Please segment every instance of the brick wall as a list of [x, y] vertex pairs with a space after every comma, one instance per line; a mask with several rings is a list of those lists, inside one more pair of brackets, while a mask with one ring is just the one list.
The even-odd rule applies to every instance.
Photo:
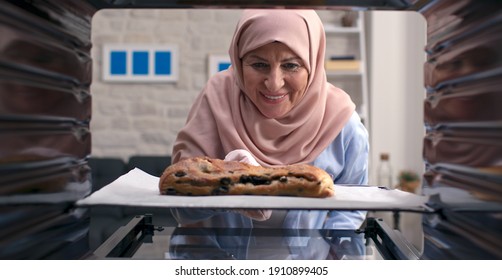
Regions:
[[[139, 9], [135, 10], [121, 9], [119, 10], [101, 10], [93, 18], [92, 27], [93, 55], [93, 82], [91, 87], [93, 102], [93, 111], [91, 124], [92, 138], [92, 155], [96, 157], [111, 156], [126, 159], [135, 154], [150, 155], [170, 155], [177, 131], [183, 126], [189, 109], [193, 101], [207, 80], [207, 58], [209, 54], [227, 54], [232, 34], [240, 14], [239, 10], [206, 9], [202, 10]], [[103, 82], [101, 70], [101, 53], [103, 43], [149, 43], [153, 44], [166, 43], [178, 44], [180, 52], [180, 75], [177, 83], [120, 83]], [[341, 12], [331, 11], [320, 11], [319, 14], [324, 21], [338, 21]], [[336, 44], [343, 47], [344, 44]]]

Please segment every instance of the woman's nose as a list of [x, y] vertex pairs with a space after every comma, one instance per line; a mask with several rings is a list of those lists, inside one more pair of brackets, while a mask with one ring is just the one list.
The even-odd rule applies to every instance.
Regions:
[[265, 79], [265, 86], [266, 86], [268, 90], [272, 92], [277, 91], [283, 87], [285, 82], [284, 81], [283, 72], [279, 69], [272, 69]]

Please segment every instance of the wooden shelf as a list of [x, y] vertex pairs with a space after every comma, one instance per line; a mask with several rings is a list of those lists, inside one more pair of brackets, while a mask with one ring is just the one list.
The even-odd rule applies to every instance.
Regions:
[[345, 27], [332, 24], [326, 24], [324, 25], [325, 33], [345, 33], [356, 34], [360, 32], [361, 32], [361, 30], [358, 26], [354, 27]]
[[[338, 17], [332, 17], [330, 22], [327, 16], [324, 26], [327, 42], [332, 43], [341, 42], [341, 46], [335, 45], [331, 47], [334, 48], [330, 50], [330, 45], [327, 44], [327, 59], [331, 59], [331, 57], [338, 57], [338, 59], [329, 60], [325, 62], [325, 68], [328, 81], [333, 83], [335, 86], [339, 86], [348, 93], [356, 104], [357, 111], [364, 123], [367, 129], [370, 130], [370, 124], [368, 108], [369, 108], [369, 97], [367, 81], [365, 31], [364, 16], [362, 12], [359, 12], [357, 19], [352, 27], [344, 27], [339, 20], [334, 21], [333, 19]], [[347, 58], [345, 62], [343, 56], [352, 56], [353, 60]]]
[[330, 70], [332, 71], [326, 70], [326, 74], [328, 78], [339, 76], [361, 76], [363, 73], [361, 71], [357, 71], [345, 70], [336, 71]]

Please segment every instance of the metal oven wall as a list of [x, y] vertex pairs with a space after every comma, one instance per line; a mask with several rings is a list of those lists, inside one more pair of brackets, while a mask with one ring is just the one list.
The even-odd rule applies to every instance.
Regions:
[[90, 37], [91, 19], [96, 9], [83, 1], [0, 1], [0, 123], [0, 259], [78, 259], [89, 251], [88, 238], [89, 218], [86, 210], [73, 208], [74, 202], [84, 197], [90, 192], [89, 169], [86, 162], [91, 150], [91, 138], [89, 127], [91, 116], [91, 98], [89, 90], [92, 78], [90, 50], [91, 46]]
[[502, 117], [500, 107], [502, 100], [501, 84], [502, 78], [502, 4], [497, 1], [465, 1], [447, 0], [434, 1], [419, 11], [425, 16], [428, 24], [426, 52], [428, 57], [424, 67], [425, 86], [428, 92], [424, 103], [424, 121], [426, 132], [423, 144], [423, 156], [426, 164], [425, 181], [426, 194], [435, 196], [435, 200], [430, 203], [442, 211], [438, 214], [426, 217], [424, 225], [426, 252], [430, 258], [465, 258], [469, 259], [502, 258], [502, 216], [500, 212], [502, 199]]

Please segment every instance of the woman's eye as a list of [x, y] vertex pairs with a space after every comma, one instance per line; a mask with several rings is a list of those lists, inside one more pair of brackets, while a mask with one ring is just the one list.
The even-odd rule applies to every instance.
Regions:
[[286, 63], [282, 65], [283, 68], [287, 70], [292, 71], [297, 70], [300, 66], [299, 64], [293, 63]]
[[260, 62], [255, 63], [251, 64], [252, 67], [256, 69], [263, 69], [269, 66], [268, 65], [268, 64]]

